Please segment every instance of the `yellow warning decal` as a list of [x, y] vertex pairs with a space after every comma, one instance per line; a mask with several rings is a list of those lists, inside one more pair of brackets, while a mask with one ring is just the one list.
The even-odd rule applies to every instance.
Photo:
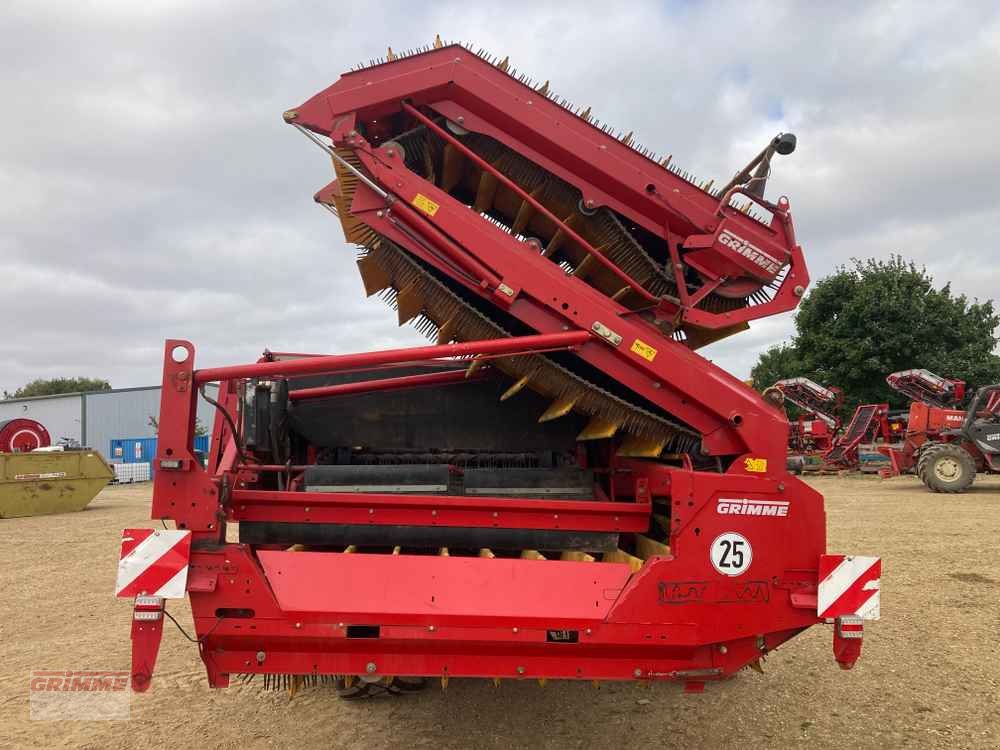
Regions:
[[439, 209], [440, 205], [422, 194], [418, 193], [411, 202], [414, 206], [428, 215], [433, 217]]
[[658, 350], [647, 344], [640, 339], [636, 339], [631, 346], [631, 351], [648, 361], [652, 362], [658, 353]]
[[767, 473], [767, 458], [761, 458], [749, 457], [745, 459], [745, 470], [749, 472], [758, 473]]

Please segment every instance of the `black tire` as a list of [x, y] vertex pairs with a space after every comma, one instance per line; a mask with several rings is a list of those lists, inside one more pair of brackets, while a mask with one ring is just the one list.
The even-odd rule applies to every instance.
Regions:
[[914, 468], [914, 472], [918, 477], [922, 476], [925, 464], [931, 448], [933, 448], [935, 444], [934, 443], [925, 445], [918, 455], [916, 464]]
[[335, 687], [338, 697], [344, 700], [352, 700], [361, 699], [367, 697], [371, 694], [371, 685], [355, 678], [349, 684], [345, 677], [338, 675], [335, 679]]
[[949, 443], [939, 443], [924, 450], [918, 463], [918, 470], [921, 481], [932, 491], [946, 493], [962, 493], [973, 483], [976, 473], [976, 466], [973, 457], [960, 445]]

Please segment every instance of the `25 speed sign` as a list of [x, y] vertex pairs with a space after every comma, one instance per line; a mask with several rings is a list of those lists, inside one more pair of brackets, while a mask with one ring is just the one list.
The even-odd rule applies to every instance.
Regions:
[[727, 532], [718, 536], [713, 542], [710, 549], [710, 557], [713, 567], [720, 573], [727, 576], [737, 576], [743, 574], [750, 566], [752, 559], [752, 548], [750, 542], [741, 534], [734, 532]]

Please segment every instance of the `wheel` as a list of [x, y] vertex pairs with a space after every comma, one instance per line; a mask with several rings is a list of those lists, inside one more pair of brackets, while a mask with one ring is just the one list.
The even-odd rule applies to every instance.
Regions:
[[975, 462], [970, 454], [958, 444], [942, 443], [930, 447], [924, 451], [918, 464], [919, 475], [924, 484], [934, 492], [957, 493], [965, 491], [973, 482], [976, 472]]
[[918, 455], [916, 463], [914, 468], [914, 472], [918, 477], [922, 476], [928, 455], [930, 455], [930, 448], [933, 448], [933, 443], [923, 448]]

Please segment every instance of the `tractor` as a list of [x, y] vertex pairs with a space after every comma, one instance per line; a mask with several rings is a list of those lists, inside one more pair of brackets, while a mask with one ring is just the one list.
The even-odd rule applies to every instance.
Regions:
[[[883, 476], [894, 476], [913, 469], [927, 487], [934, 492], [957, 493], [965, 491], [973, 482], [977, 472], [1000, 473], [1000, 384], [981, 387], [976, 393], [966, 410], [948, 408], [935, 400], [921, 397], [910, 404], [906, 435], [902, 449], [886, 447], [880, 449], [891, 459], [891, 467], [883, 472]], [[897, 387], [899, 372], [887, 377], [890, 386]]]

